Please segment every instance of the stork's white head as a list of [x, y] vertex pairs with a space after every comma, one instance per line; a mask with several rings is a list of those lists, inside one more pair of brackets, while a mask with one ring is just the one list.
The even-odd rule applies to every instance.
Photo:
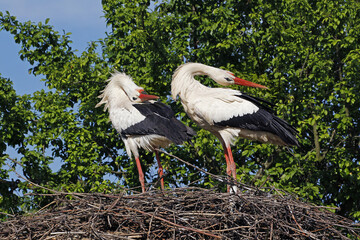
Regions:
[[128, 97], [131, 102], [136, 103], [140, 103], [145, 101], [150, 100], [158, 99], [160, 97], [153, 95], [148, 95], [143, 88], [139, 86], [134, 83], [131, 77], [123, 73], [118, 73], [118, 72], [113, 75], [114, 79], [119, 86], [123, 89], [125, 93]]
[[105, 110], [112, 105], [116, 105], [117, 106], [121, 105], [125, 106], [129, 104], [138, 103], [144, 102], [144, 101], [157, 99], [160, 97], [153, 95], [148, 95], [143, 88], [137, 85], [133, 82], [132, 78], [124, 73], [115, 72], [112, 76], [108, 81], [109, 82], [103, 91], [99, 98], [102, 98], [100, 102], [95, 106], [98, 107], [103, 104], [105, 104]]
[[208, 66], [207, 75], [219, 84], [225, 86], [233, 85], [233, 84], [252, 87], [263, 88], [267, 89], [267, 87], [259, 84], [255, 83], [236, 77], [233, 73], [226, 70]]
[[226, 70], [221, 69], [199, 63], [185, 63], [178, 67], [176, 71], [174, 72], [172, 81], [171, 86], [172, 97], [175, 101], [177, 94], [182, 98], [181, 94], [188, 90], [192, 90], [194, 86], [193, 84], [198, 81], [193, 77], [199, 75], [207, 75], [219, 84], [224, 86], [228, 86], [234, 84], [253, 87], [264, 88], [268, 87], [248, 81], [237, 77], [232, 73]]

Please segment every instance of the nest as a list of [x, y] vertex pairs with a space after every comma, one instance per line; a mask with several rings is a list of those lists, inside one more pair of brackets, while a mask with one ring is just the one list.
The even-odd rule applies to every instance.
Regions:
[[236, 194], [220, 193], [214, 189], [184, 188], [162, 191], [155, 190], [140, 194], [127, 195], [123, 193], [117, 194], [54, 194], [54, 201], [35, 213], [25, 216], [17, 216], [0, 223], [0, 239], [7, 239], [360, 239], [360, 225], [329, 211], [327, 207], [315, 206], [301, 201], [288, 194], [275, 189], [264, 189], [260, 190], [242, 185]]

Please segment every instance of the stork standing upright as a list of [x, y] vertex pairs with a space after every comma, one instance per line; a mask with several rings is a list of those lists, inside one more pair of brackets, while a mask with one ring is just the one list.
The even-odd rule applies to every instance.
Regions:
[[171, 86], [172, 97], [175, 101], [177, 96], [179, 96], [185, 111], [192, 120], [197, 123], [200, 127], [209, 131], [217, 137], [220, 141], [224, 150], [227, 167], [227, 174], [236, 180], [236, 166], [232, 155], [231, 146], [238, 137], [284, 146], [293, 145], [299, 145], [298, 140], [296, 138], [297, 131], [285, 121], [274, 115], [270, 107], [272, 104], [259, 98], [232, 89], [218, 88], [211, 88], [203, 85], [193, 77], [197, 75], [207, 75], [219, 84], [225, 86], [233, 84], [254, 87], [265, 88], [267, 87], [235, 77], [231, 72], [217, 68], [198, 63], [187, 63], [178, 67], [173, 76]]
[[161, 188], [164, 189], [163, 170], [156, 148], [169, 146], [172, 143], [181, 144], [185, 141], [189, 141], [195, 133], [192, 129], [186, 126], [176, 119], [173, 112], [170, 107], [162, 103], [151, 101], [159, 98], [158, 96], [148, 95], [143, 88], [136, 85], [133, 81], [131, 77], [123, 73], [115, 72], [108, 81], [107, 85], [100, 96], [101, 100], [95, 107], [105, 104], [104, 111], [108, 110], [110, 119], [114, 128], [119, 132], [124, 143], [128, 156], [134, 155], [139, 174], [139, 178], [143, 193], [145, 190], [144, 175], [140, 164], [138, 148], [142, 148], [148, 151], [155, 151], [159, 170], [158, 170], [161, 180]]

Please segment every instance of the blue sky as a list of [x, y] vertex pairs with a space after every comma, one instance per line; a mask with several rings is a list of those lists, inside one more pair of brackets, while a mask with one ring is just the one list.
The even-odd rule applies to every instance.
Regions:
[[[88, 42], [100, 39], [105, 37], [106, 27], [105, 20], [100, 0], [63, 0], [59, 1], [51, 0], [0, 0], [0, 11], [4, 13], [7, 11], [21, 22], [29, 21], [37, 23], [44, 22], [48, 17], [50, 20], [48, 24], [54, 26], [55, 30], [61, 33], [64, 31], [73, 33], [70, 37], [73, 42], [72, 48], [77, 49], [79, 54], [87, 48]], [[40, 76], [35, 77], [28, 74], [28, 70], [32, 66], [28, 63], [20, 60], [19, 55], [20, 46], [14, 42], [13, 36], [9, 33], [5, 31], [0, 31], [0, 72], [2, 77], [9, 78], [13, 83], [14, 88], [19, 95], [27, 94], [31, 94], [36, 91], [42, 89], [46, 89], [44, 82], [40, 81]], [[13, 148], [8, 148], [7, 153], [12, 157], [19, 157]], [[60, 163], [56, 160], [52, 167], [58, 169]], [[15, 174], [11, 174], [10, 178], [17, 178]]]
[[[73, 42], [72, 49], [77, 49], [79, 54], [85, 50], [88, 42], [100, 39], [105, 37], [106, 27], [105, 20], [100, 0], [32, 0], [0, 0], [0, 11], [4, 13], [8, 11], [20, 21], [44, 22], [48, 17], [50, 20], [48, 24], [54, 26], [55, 30], [61, 33], [64, 31], [73, 33], [70, 37]], [[26, 62], [21, 61], [18, 54], [20, 46], [14, 42], [12, 35], [5, 31], [0, 31], [0, 70], [1, 76], [12, 80], [14, 87], [18, 94], [30, 94], [45, 87], [44, 83], [40, 81], [41, 77], [36, 77], [28, 74], [28, 70], [32, 66]]]

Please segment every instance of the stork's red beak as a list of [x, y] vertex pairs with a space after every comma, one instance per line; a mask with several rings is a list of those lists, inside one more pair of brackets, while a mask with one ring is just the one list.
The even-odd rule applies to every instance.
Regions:
[[235, 84], [245, 86], [254, 87], [268, 89], [268, 87], [255, 83], [249, 81], [236, 77], [234, 79]]
[[139, 97], [140, 98], [142, 102], [149, 100], [154, 100], [160, 98], [157, 96], [153, 95], [149, 95], [143, 90], [138, 90], [140, 94]]

